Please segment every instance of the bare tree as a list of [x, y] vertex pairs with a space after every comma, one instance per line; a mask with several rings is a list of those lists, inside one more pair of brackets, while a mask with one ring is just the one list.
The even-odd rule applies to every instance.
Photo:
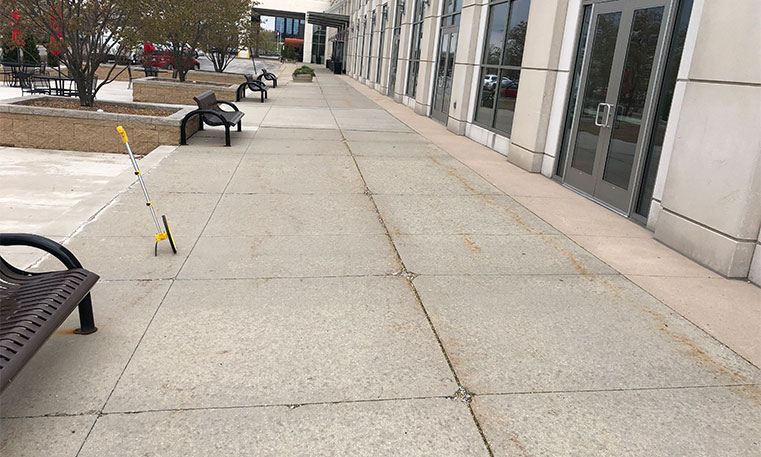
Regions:
[[98, 85], [94, 84], [95, 76], [99, 66], [107, 62], [109, 54], [121, 54], [123, 50], [123, 39], [132, 25], [136, 0], [0, 0], [0, 20], [9, 20], [12, 12], [17, 11], [21, 18], [24, 31], [38, 35], [55, 37], [61, 54], [60, 59], [66, 66], [70, 76], [77, 86], [81, 106], [93, 106], [96, 94], [104, 85], [114, 80], [118, 74], [113, 74], [116, 67], [116, 61], [110, 69], [107, 76]]
[[215, 71], [222, 72], [236, 56], [235, 51], [248, 41], [247, 35], [253, 32], [252, 13], [255, 3], [250, 0], [216, 0], [215, 8], [208, 19], [207, 24], [202, 36], [201, 47], [205, 52], [207, 57], [213, 64]]
[[166, 48], [172, 57], [174, 66], [180, 81], [185, 81], [187, 73], [192, 67], [191, 63], [195, 52], [207, 28], [213, 21], [217, 7], [217, 2], [205, 0], [138, 0], [139, 4], [141, 31], [140, 35], [144, 40], [151, 41]]

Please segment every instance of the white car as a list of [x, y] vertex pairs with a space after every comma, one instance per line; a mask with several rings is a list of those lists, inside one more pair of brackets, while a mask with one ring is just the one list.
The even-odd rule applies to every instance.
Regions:
[[494, 90], [496, 87], [498, 79], [498, 76], [495, 74], [488, 74], [484, 76], [484, 78], [483, 85], [485, 89]]

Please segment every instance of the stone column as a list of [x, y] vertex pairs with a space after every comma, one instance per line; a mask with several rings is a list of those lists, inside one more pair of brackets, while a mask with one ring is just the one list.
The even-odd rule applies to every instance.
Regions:
[[540, 172], [545, 150], [556, 79], [559, 68], [560, 54], [568, 4], [568, 0], [556, 1], [532, 1], [529, 12], [529, 17], [524, 49], [521, 74], [511, 135], [511, 141], [507, 157], [509, 161], [531, 172]]
[[655, 229], [655, 238], [725, 276], [743, 278], [748, 277], [761, 226], [761, 55], [758, 38], [761, 34], [761, 10], [757, 0], [696, 0], [689, 27], [684, 59], [678, 76], [683, 92], [670, 113], [677, 115], [669, 121], [675, 130], [672, 150], [666, 156], [668, 170], [661, 161], [659, 175], [664, 173], [662, 199]]
[[486, 22], [484, 15], [488, 15], [488, 0], [463, 0], [463, 6], [461, 15], [453, 78], [453, 84], [449, 110], [449, 119], [446, 128], [459, 135], [464, 135], [472, 103], [476, 96], [473, 92], [473, 80], [479, 77], [479, 65], [481, 49], [484, 45], [484, 29]]

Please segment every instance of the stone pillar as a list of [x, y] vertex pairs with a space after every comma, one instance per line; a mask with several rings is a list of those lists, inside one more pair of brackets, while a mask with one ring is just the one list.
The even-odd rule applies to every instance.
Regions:
[[677, 116], [669, 121], [675, 131], [667, 172], [662, 164], [658, 174], [666, 173], [663, 179], [663, 195], [655, 229], [655, 238], [725, 276], [743, 278], [748, 277], [761, 226], [761, 57], [757, 39], [761, 34], [761, 11], [756, 0], [696, 0], [690, 23], [685, 53], [678, 77], [684, 91], [671, 112]]
[[303, 50], [302, 62], [307, 64], [311, 63], [311, 57], [314, 25], [305, 23]]
[[479, 58], [483, 45], [483, 25], [485, 21], [484, 15], [488, 15], [488, 0], [464, 0], [461, 16], [454, 71], [452, 92], [449, 110], [449, 119], [446, 128], [459, 135], [464, 135], [473, 99], [473, 80], [479, 77]]
[[568, 0], [556, 1], [532, 1], [530, 8], [519, 87], [511, 136], [511, 141], [507, 157], [509, 161], [531, 172], [540, 172], [545, 151], [551, 110], [557, 74], [559, 70], [559, 62], [568, 5]]

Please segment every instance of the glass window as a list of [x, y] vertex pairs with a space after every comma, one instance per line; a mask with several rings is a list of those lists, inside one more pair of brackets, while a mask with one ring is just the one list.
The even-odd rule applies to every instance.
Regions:
[[382, 8], [379, 42], [379, 48], [377, 65], [376, 74], [376, 82], [381, 83], [382, 79], [381, 77], [384, 46], [385, 36], [385, 30], [387, 25], [388, 15], [388, 7], [385, 3]]
[[476, 124], [509, 136], [511, 132], [520, 78], [522, 61], [530, 4], [530, 0], [493, 0], [490, 6], [488, 23], [480, 74], [480, 86], [474, 120]]
[[373, 41], [376, 22], [376, 13], [377, 12], [373, 11], [371, 21], [369, 40], [369, 44], [367, 60], [367, 65], [366, 78], [370, 80], [371, 66], [371, 62], [373, 46]]
[[689, 21], [694, 0], [684, 0], [680, 2], [663, 77], [650, 141], [645, 161], [645, 167], [636, 207], [636, 213], [648, 218], [652, 199], [657, 172], [672, 100], [674, 93], [679, 65], [682, 55]]
[[425, 14], [425, 0], [416, 0], [415, 7], [413, 14], [413, 19], [411, 39], [411, 45], [409, 57], [409, 69], [406, 94], [411, 97], [415, 98], [420, 63], [421, 45], [423, 30], [423, 22]]

